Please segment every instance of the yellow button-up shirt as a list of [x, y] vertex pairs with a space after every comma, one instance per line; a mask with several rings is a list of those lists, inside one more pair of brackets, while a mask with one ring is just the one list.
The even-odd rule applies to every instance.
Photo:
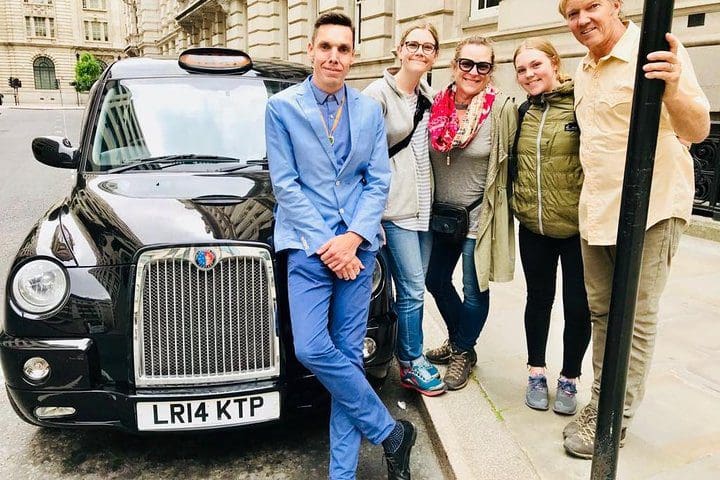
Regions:
[[[614, 245], [616, 241], [624, 173], [636, 67], [641, 30], [632, 22], [628, 22], [626, 31], [610, 53], [595, 62], [588, 53], [578, 66], [575, 78], [575, 109], [581, 132], [580, 160], [585, 175], [579, 203], [579, 234], [591, 245]], [[686, 220], [690, 217], [695, 189], [693, 161], [688, 149], [678, 139], [672, 127], [667, 109], [662, 105], [647, 223], [647, 229], [661, 220], [676, 217]], [[681, 92], [709, 107], [708, 102], [698, 83], [687, 50], [681, 45], [677, 54], [683, 68], [679, 85]]]

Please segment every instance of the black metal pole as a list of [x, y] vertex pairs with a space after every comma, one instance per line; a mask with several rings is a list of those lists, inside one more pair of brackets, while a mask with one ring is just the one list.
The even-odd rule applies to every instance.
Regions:
[[599, 408], [591, 476], [592, 480], [616, 479], [616, 472], [628, 367], [640, 270], [661, 108], [665, 84], [663, 80], [645, 80], [642, 66], [647, 63], [647, 56], [650, 52], [669, 49], [664, 33], [670, 31], [674, 4], [674, 0], [645, 0], [629, 132], [623, 188], [616, 245], [616, 258], [613, 279], [599, 400]]

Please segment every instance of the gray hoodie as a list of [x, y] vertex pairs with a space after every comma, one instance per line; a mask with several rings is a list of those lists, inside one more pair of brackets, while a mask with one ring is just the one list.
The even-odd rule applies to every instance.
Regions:
[[[383, 220], [399, 220], [415, 217], [419, 214], [419, 208], [417, 182], [417, 163], [411, 145], [408, 146], [389, 159], [392, 173], [389, 195], [383, 216]], [[383, 77], [368, 85], [363, 93], [375, 99], [380, 103], [385, 120], [388, 146], [392, 146], [400, 142], [410, 134], [413, 128], [413, 119], [415, 112], [410, 109], [403, 93], [398, 90], [393, 73], [397, 71], [396, 67], [384, 71]], [[419, 85], [419, 94], [424, 96], [432, 103], [434, 93], [430, 86], [422, 79]]]

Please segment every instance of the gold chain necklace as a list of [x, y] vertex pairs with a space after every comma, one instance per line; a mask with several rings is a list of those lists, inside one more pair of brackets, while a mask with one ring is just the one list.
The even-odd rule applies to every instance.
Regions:
[[341, 117], [346, 98], [346, 96], [344, 96], [337, 111], [336, 112], [334, 121], [332, 126], [329, 131], [322, 112], [320, 112], [321, 120], [327, 136], [329, 142], [331, 146], [334, 145], [334, 133], [339, 123], [340, 117]]

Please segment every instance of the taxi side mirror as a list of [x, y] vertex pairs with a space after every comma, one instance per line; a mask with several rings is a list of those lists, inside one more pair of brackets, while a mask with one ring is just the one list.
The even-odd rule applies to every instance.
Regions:
[[35, 138], [32, 142], [32, 151], [35, 159], [42, 163], [53, 167], [60, 168], [76, 169], [78, 167], [79, 151], [72, 147], [71, 143], [67, 138], [52, 136]]

